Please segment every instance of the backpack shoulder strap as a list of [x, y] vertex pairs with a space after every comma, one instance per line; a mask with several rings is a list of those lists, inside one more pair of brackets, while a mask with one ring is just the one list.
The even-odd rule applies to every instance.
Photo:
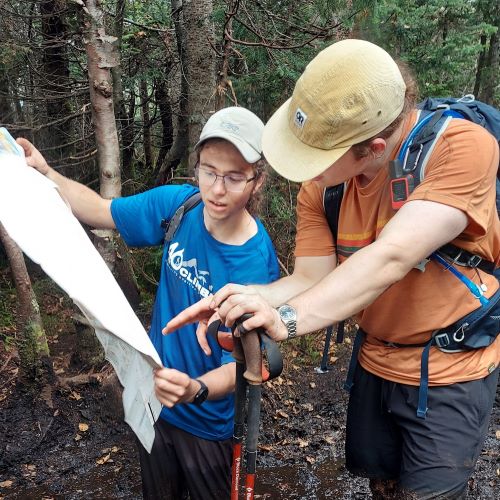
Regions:
[[[325, 188], [323, 195], [323, 204], [326, 218], [333, 237], [335, 246], [337, 246], [339, 217], [341, 204], [345, 188], [345, 183], [343, 183], [338, 185]], [[323, 366], [323, 372], [328, 370], [327, 358], [332, 332], [332, 328], [331, 326], [327, 328], [327, 332], [320, 370]], [[337, 326], [336, 343], [338, 344], [343, 342], [344, 336], [344, 321], [340, 321]]]
[[190, 210], [196, 206], [201, 202], [201, 195], [199, 191], [189, 197], [183, 204], [179, 206], [173, 216], [170, 220], [162, 219], [161, 226], [165, 230], [164, 242], [169, 243], [172, 239], [179, 226], [184, 215]]
[[326, 218], [334, 239], [334, 244], [337, 245], [338, 230], [338, 226], [341, 202], [344, 194], [344, 183], [338, 185], [325, 188], [323, 195], [323, 204]]

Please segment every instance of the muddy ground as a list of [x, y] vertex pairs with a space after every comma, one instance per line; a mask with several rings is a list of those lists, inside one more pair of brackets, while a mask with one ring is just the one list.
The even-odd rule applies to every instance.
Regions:
[[[119, 397], [114, 389], [111, 369], [105, 364], [91, 375], [70, 365], [70, 351], [77, 334], [69, 328], [49, 338], [56, 372], [64, 384], [32, 394], [16, 386], [18, 360], [14, 351], [0, 347], [0, 499], [141, 499], [139, 469], [133, 434], [122, 419]], [[286, 352], [284, 375], [268, 385], [264, 389], [256, 497], [272, 499], [363, 499], [371, 497], [366, 480], [355, 478], [346, 472], [343, 462], [343, 443], [345, 428], [346, 395], [341, 388], [350, 352], [349, 341], [341, 346], [333, 346], [330, 352], [332, 369], [324, 374], [315, 373], [314, 367], [319, 365], [319, 354], [322, 348], [322, 338], [306, 341], [300, 339]], [[500, 429], [499, 397], [498, 396], [487, 440], [469, 487], [468, 499], [487, 499], [500, 498], [499, 457], [498, 436]], [[54, 314], [61, 314], [62, 307], [55, 303]], [[63, 311], [67, 320], [69, 313]]]

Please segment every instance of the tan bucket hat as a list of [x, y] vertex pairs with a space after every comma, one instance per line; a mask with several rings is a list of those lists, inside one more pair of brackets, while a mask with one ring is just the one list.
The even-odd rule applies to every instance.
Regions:
[[351, 146], [374, 136], [393, 122], [403, 109], [406, 86], [396, 63], [385, 50], [367, 41], [348, 39], [333, 44], [320, 52], [308, 65], [296, 84], [293, 94], [273, 115], [265, 126], [262, 142], [264, 155], [271, 166], [281, 175], [293, 181], [301, 182], [318, 176], [348, 151]]

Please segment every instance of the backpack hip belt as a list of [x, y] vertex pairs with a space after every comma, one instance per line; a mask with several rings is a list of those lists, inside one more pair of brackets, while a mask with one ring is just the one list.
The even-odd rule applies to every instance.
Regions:
[[[377, 339], [388, 347], [397, 348], [418, 347], [423, 348], [421, 358], [419, 395], [417, 413], [418, 418], [425, 419], [427, 411], [428, 381], [429, 383], [428, 368], [430, 349], [433, 345], [445, 353], [455, 353], [487, 347], [494, 341], [500, 330], [500, 289], [488, 300], [488, 304], [475, 310], [448, 326], [435, 331], [430, 340], [424, 343], [408, 344], [389, 342]], [[349, 392], [353, 385], [354, 374], [361, 346], [367, 334], [359, 327], [354, 341], [352, 355], [344, 388]]]

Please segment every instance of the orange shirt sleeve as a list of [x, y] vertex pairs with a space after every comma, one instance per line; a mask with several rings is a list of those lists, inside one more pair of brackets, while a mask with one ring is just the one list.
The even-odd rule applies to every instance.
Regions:
[[318, 256], [328, 256], [335, 253], [335, 248], [332, 235], [324, 212], [323, 199], [323, 189], [318, 186], [314, 181], [309, 181], [302, 184], [297, 199], [297, 227], [295, 253], [295, 257]]
[[498, 145], [494, 137], [483, 128], [466, 120], [452, 120], [433, 152], [425, 172], [424, 179], [411, 195], [408, 200], [419, 199], [433, 201], [455, 207], [465, 212], [469, 219], [469, 224], [461, 238], [466, 241], [484, 236], [496, 215], [494, 198], [495, 192], [490, 186], [495, 182], [499, 159]]

